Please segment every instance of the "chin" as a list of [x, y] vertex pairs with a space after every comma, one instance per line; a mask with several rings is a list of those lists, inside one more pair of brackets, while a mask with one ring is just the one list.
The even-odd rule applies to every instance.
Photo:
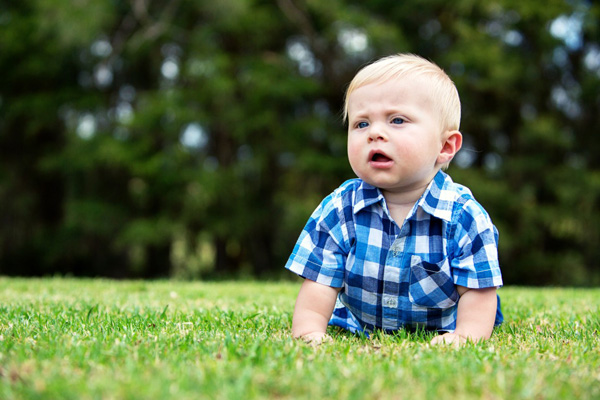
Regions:
[[363, 179], [363, 181], [373, 186], [383, 190], [393, 190], [397, 185], [393, 183], [385, 182], [383, 182], [375, 180]]

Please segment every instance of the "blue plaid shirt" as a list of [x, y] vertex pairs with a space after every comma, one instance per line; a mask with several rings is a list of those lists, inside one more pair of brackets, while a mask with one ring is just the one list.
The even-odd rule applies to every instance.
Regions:
[[[455, 285], [476, 289], [502, 286], [497, 249], [498, 233], [489, 216], [467, 188], [454, 182], [441, 170], [436, 175], [424, 193], [408, 215], [402, 226], [398, 226], [391, 217], [381, 191], [359, 179], [349, 180], [322, 201], [310, 218], [302, 232], [285, 267], [303, 277], [331, 287], [342, 288], [330, 324], [340, 326], [354, 332], [371, 331], [376, 328], [392, 331], [401, 328], [421, 328], [444, 331], [454, 331], [456, 323], [458, 295]], [[503, 322], [499, 302], [495, 323]]]

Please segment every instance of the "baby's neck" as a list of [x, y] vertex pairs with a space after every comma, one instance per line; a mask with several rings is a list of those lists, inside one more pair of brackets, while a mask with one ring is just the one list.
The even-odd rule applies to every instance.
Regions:
[[414, 205], [419, 199], [426, 189], [426, 185], [425, 187], [412, 190], [409, 192], [391, 192], [383, 190], [381, 191], [386, 201], [387, 206], [391, 216], [398, 226], [401, 227], [404, 221], [412, 209]]

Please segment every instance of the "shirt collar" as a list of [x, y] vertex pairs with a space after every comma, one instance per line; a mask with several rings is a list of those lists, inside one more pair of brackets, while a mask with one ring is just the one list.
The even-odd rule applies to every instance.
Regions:
[[[429, 214], [446, 221], [450, 221], [451, 219], [454, 201], [453, 191], [447, 190], [448, 185], [452, 184], [451, 178], [446, 174], [440, 170], [434, 177], [421, 197], [417, 202], [413, 211], [409, 216], [413, 214], [417, 207], [419, 207]], [[386, 203], [383, 195], [379, 189], [361, 180], [357, 190], [352, 213], [356, 214], [362, 210], [378, 202]]]
[[451, 179], [447, 174], [440, 170], [435, 176], [417, 203], [418, 208], [419, 207], [429, 214], [445, 221], [451, 221], [453, 208], [456, 196], [454, 192], [447, 187], [453, 183]]
[[362, 210], [376, 203], [385, 201], [383, 195], [379, 189], [361, 180], [360, 179], [360, 184], [357, 189], [353, 209], [353, 213], [356, 214]]

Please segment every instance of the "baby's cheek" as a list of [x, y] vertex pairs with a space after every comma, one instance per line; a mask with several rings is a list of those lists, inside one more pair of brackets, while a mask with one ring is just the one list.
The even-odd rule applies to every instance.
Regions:
[[349, 144], [348, 147], [348, 158], [351, 165], [354, 169], [356, 167], [360, 158], [360, 154], [361, 150], [359, 146]]

